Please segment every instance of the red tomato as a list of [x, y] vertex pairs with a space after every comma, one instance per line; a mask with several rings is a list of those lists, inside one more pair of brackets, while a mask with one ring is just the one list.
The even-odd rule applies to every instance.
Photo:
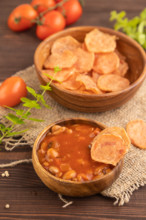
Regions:
[[23, 79], [17, 76], [13, 76], [6, 79], [0, 86], [0, 106], [7, 106], [12, 107], [20, 103], [20, 98], [25, 97], [26, 97], [27, 93], [26, 85]]
[[64, 29], [65, 27], [65, 23], [66, 23], [64, 18], [62, 14], [58, 11], [52, 10], [54, 11], [51, 11], [44, 15], [41, 20], [42, 24], [37, 26], [36, 30], [36, 34], [38, 38], [42, 40], [54, 33], [55, 33]]
[[35, 9], [36, 9], [38, 13], [40, 13], [46, 10], [50, 7], [55, 6], [55, 4], [56, 4], [54, 0], [32, 0], [31, 4], [34, 8]]
[[79, 19], [82, 14], [82, 8], [78, 0], [71, 0], [67, 1], [67, 2], [63, 4], [63, 6], [58, 8], [59, 11], [63, 13], [64, 12], [65, 12], [66, 24], [67, 25], [69, 25], [75, 22]]
[[35, 19], [38, 15], [37, 11], [30, 5], [28, 4], [23, 4], [21, 5], [20, 5], [14, 9], [11, 13], [8, 18], [8, 25], [11, 30], [16, 31], [22, 31], [28, 29], [33, 26], [34, 22], [33, 24], [32, 20]]

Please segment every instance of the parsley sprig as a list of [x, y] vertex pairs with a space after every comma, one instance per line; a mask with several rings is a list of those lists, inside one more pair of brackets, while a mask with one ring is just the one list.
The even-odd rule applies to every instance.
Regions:
[[[45, 95], [46, 91], [51, 91], [52, 89], [50, 85], [53, 80], [55, 80], [54, 76], [52, 76], [50, 81], [45, 85], [40, 85], [40, 90], [41, 88], [42, 92], [41, 94], [36, 93], [36, 91], [32, 88], [27, 86], [27, 91], [32, 95], [34, 99], [30, 99], [25, 97], [21, 98], [22, 104], [25, 109], [17, 109], [5, 106], [9, 109], [12, 110], [13, 113], [9, 113], [3, 117], [11, 123], [10, 127], [3, 124], [0, 124], [0, 144], [6, 139], [15, 136], [19, 136], [23, 133], [27, 131], [28, 129], [17, 131], [16, 130], [18, 129], [16, 129], [18, 125], [25, 124], [27, 120], [30, 121], [43, 122], [44, 120], [39, 119], [32, 117], [31, 116], [31, 110], [35, 108], [36, 109], [41, 109], [41, 106], [44, 106], [49, 109], [51, 108], [46, 102], [44, 98], [44, 93]], [[55, 67], [54, 70], [54, 75], [61, 70], [59, 67]], [[50, 79], [49, 75], [48, 76]]]
[[121, 11], [120, 13], [115, 12], [117, 11], [112, 11], [110, 15], [110, 21], [116, 20], [114, 27], [115, 30], [121, 30], [129, 36], [135, 40], [145, 49], [146, 49], [146, 8], [139, 14], [141, 15], [131, 18], [133, 19], [129, 19], [126, 17], [126, 13], [125, 11]]

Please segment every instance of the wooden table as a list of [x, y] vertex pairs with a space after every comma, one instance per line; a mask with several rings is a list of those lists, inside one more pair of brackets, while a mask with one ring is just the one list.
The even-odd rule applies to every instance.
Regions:
[[[53, 192], [46, 187], [42, 183], [35, 173], [31, 164], [23, 164], [25, 165], [20, 165], [14, 168], [0, 169], [0, 174], [7, 169], [10, 174], [10, 178], [3, 178], [0, 176], [0, 219], [4, 220], [19, 219], [67, 219], [136, 219], [134, 220], [146, 219], [146, 187], [142, 187], [137, 191], [134, 192], [129, 203], [124, 205], [123, 207], [113, 206], [113, 199], [107, 198], [100, 195], [97, 195], [86, 198], [66, 198], [75, 202], [70, 206], [65, 209], [62, 208], [63, 203], [59, 199], [56, 193]], [[7, 17], [14, 7], [21, 3], [28, 2], [30, 0], [0, 0], [0, 82], [16, 72], [33, 64], [33, 56], [35, 49], [40, 42], [35, 35], [35, 28], [22, 33], [14, 33], [8, 29], [6, 22], [7, 22]], [[97, 25], [111, 27], [113, 24], [109, 22], [109, 15], [111, 10], [119, 10], [117, 11], [125, 10], [130, 18], [138, 14], [146, 5], [145, 0], [124, 0], [120, 1], [116, 0], [85, 0], [86, 3], [84, 9], [84, 13], [80, 20], [73, 26], [88, 25]], [[18, 159], [29, 158], [31, 157], [31, 149], [28, 147], [22, 147], [12, 152], [6, 152], [2, 149], [0, 155], [0, 163], [4, 163]], [[6, 209], [4, 208], [6, 203], [10, 204], [10, 208]]]

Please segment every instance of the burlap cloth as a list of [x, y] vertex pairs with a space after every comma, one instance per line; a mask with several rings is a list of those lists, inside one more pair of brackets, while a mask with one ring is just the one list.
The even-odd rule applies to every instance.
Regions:
[[[127, 103], [121, 107], [117, 109], [103, 113], [82, 113], [73, 111], [61, 106], [57, 103], [47, 94], [45, 94], [45, 98], [47, 102], [51, 107], [50, 111], [49, 109], [43, 107], [41, 110], [32, 110], [32, 116], [40, 119], [44, 119], [45, 121], [40, 123], [36, 122], [27, 123], [27, 129], [29, 126], [29, 129], [23, 136], [21, 140], [26, 140], [28, 144], [32, 147], [35, 139], [40, 132], [49, 124], [58, 120], [73, 117], [84, 117], [93, 119], [101, 122], [108, 126], [120, 126], [125, 127], [128, 121], [134, 119], [140, 118], [146, 121], [146, 79], [145, 81], [139, 90], [133, 98]], [[115, 204], [123, 205], [123, 204], [128, 202], [133, 191], [146, 184], [146, 150], [141, 150], [131, 145], [131, 149], [125, 157], [124, 160], [124, 166], [122, 172], [117, 180], [113, 184], [110, 188], [102, 192], [102, 195], [110, 197], [116, 198]], [[40, 84], [36, 75], [34, 66], [30, 67], [15, 74], [20, 76], [24, 79], [28, 86], [32, 87], [38, 92], [40, 92], [39, 85]], [[7, 114], [9, 111], [8, 109], [0, 108], [0, 121], [3, 122], [2, 116]], [[21, 131], [24, 127], [21, 124]], [[21, 108], [21, 103], [20, 105], [16, 108]], [[17, 143], [14, 144], [17, 146]]]

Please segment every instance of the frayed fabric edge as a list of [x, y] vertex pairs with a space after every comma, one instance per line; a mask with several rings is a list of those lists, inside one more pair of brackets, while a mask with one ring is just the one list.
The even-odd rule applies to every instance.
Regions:
[[67, 201], [66, 198], [65, 200], [61, 194], [58, 194], [59, 199], [65, 204], [61, 207], [64, 208], [65, 208], [73, 204], [73, 201]]
[[13, 151], [15, 148], [23, 146], [22, 147], [28, 146], [32, 148], [33, 144], [32, 140], [30, 140], [24, 135], [22, 136], [18, 139], [16, 139], [12, 137], [7, 138], [3, 140], [3, 143], [2, 143], [6, 151]]
[[[25, 147], [23, 146], [28, 146], [32, 148], [33, 146], [34, 141], [31, 136], [31, 138], [30, 138], [27, 133], [25, 133], [19, 136], [10, 137], [6, 137], [2, 140], [2, 144], [4, 147], [6, 151], [12, 151], [16, 148], [21, 146]], [[11, 126], [11, 123], [8, 122], [6, 123], [5, 119], [0, 117], [0, 125], [1, 123], [4, 124], [6, 126]], [[21, 125], [18, 125], [15, 130], [15, 132], [16, 132], [20, 130], [19, 126]]]
[[132, 185], [125, 191], [120, 195], [118, 196], [112, 196], [108, 194], [104, 193], [101, 193], [101, 195], [108, 197], [114, 198], [117, 200], [112, 204], [114, 205], [123, 206], [124, 204], [129, 202], [130, 200], [130, 198], [134, 191], [139, 189], [139, 187], [144, 186], [146, 183], [146, 179], [142, 180], [140, 180], [136, 183]]
[[0, 168], [11, 167], [17, 166], [19, 164], [28, 163], [32, 163], [32, 159], [21, 159], [23, 160], [19, 160], [8, 163], [4, 164], [0, 164]]

